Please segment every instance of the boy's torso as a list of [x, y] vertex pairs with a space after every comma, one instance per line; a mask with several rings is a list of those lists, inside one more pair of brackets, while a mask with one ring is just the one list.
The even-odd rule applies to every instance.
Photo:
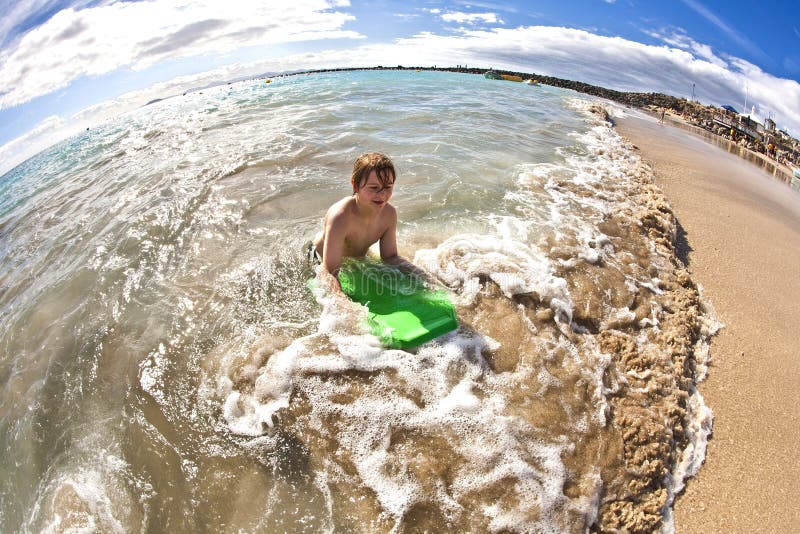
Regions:
[[[355, 214], [353, 205], [355, 201], [352, 197], [348, 197], [334, 205], [326, 216], [326, 222], [328, 217], [345, 217], [344, 245], [343, 256], [350, 257], [364, 257], [371, 245], [379, 241], [389, 226], [394, 208], [388, 202], [380, 212], [371, 220], [366, 221]], [[321, 253], [327, 235], [323, 235], [317, 246]]]

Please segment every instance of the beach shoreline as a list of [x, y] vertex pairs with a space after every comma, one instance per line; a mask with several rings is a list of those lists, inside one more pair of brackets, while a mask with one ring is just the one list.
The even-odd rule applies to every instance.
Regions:
[[766, 532], [787, 531], [800, 522], [800, 515], [793, 498], [800, 493], [800, 469], [795, 459], [800, 413], [794, 391], [800, 380], [800, 359], [793, 336], [792, 320], [800, 315], [800, 283], [796, 271], [800, 261], [800, 196], [779, 179], [700, 136], [668, 124], [663, 126], [650, 116], [627, 113], [625, 117], [615, 119], [617, 131], [634, 145], [644, 161], [652, 167], [655, 181], [670, 203], [686, 242], [685, 261], [694, 281], [703, 288], [706, 300], [712, 305], [724, 327], [711, 341], [711, 364], [707, 379], [698, 387], [714, 414], [713, 437], [709, 440], [705, 464], [675, 502], [675, 526], [677, 532]]

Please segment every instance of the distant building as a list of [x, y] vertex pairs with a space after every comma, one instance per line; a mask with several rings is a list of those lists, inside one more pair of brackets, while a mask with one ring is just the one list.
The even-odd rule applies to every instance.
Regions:
[[725, 114], [717, 114], [713, 117], [714, 122], [736, 131], [739, 135], [743, 135], [755, 141], [762, 141], [762, 136], [763, 126], [753, 120], [748, 116], [739, 115], [731, 117], [732, 113]]

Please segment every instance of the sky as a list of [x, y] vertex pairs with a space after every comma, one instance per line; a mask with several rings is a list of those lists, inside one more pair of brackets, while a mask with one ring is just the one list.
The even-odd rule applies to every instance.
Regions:
[[186, 90], [259, 74], [332, 67], [409, 66], [465, 66], [530, 72], [580, 81], [624, 91], [660, 92], [720, 106], [728, 104], [762, 122], [769, 117], [796, 138], [800, 135], [800, 21], [795, 0], [770, 1], [652, 0], [447, 0], [351, 0], [0, 0], [0, 175], [54, 143], [157, 99], [180, 95]]

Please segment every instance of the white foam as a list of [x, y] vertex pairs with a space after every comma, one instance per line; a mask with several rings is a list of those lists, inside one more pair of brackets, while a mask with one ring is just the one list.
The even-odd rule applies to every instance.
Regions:
[[[127, 472], [128, 465], [116, 455], [103, 450], [93, 451], [94, 459], [91, 466], [87, 465], [50, 471], [55, 476], [50, 482], [43, 486], [32, 509], [27, 524], [28, 530], [49, 533], [64, 532], [75, 533], [104, 532], [123, 533], [128, 531], [136, 501], [127, 489], [120, 476]], [[142, 499], [152, 488], [142, 487]]]
[[[455, 514], [460, 508], [459, 499], [505, 479], [516, 480], [513, 491], [519, 495], [513, 508], [494, 510], [490, 505], [485, 511], [494, 529], [504, 525], [527, 531], [534, 525], [546, 530], [565, 527], [549, 514], [559, 515], [553, 510], [573, 507], [561, 493], [566, 474], [560, 455], [568, 444], [563, 442], [548, 443], [533, 437], [539, 434], [518, 417], [508, 415], [503, 391], [510, 378], [493, 374], [482, 356], [483, 351], [497, 348], [496, 342], [473, 334], [459, 333], [423, 346], [414, 354], [401, 351], [385, 350], [365, 342], [363, 337], [334, 332], [320, 333], [293, 342], [287, 349], [273, 354], [261, 370], [252, 396], [229, 390], [224, 408], [224, 416], [233, 431], [247, 435], [264, 434], [276, 410], [286, 405], [292, 391], [301, 390], [313, 400], [311, 417], [317, 421], [336, 419], [340, 446], [349, 451], [361, 482], [373, 491], [383, 510], [398, 521], [418, 500], [432, 498], [402, 466], [411, 461], [393, 447], [392, 436], [396, 429], [423, 432], [444, 432], [457, 440], [450, 442], [456, 452], [470, 461], [458, 469], [449, 488], [439, 485], [434, 497], [443, 511]], [[323, 379], [328, 375], [353, 369], [376, 371], [370, 386], [350, 404], [334, 403], [335, 396], [348, 388]], [[545, 512], [539, 520], [531, 522], [526, 513], [529, 502], [537, 502]], [[336, 348], [321, 352], [313, 348], [326, 335]], [[422, 397], [415, 403], [406, 396], [413, 391]]]
[[149, 353], [147, 357], [139, 364], [139, 381], [142, 389], [148, 393], [158, 402], [163, 405], [166, 399], [164, 391], [164, 382], [163, 378], [168, 364], [168, 360], [165, 356], [166, 352], [166, 346], [160, 342], [158, 347]]
[[703, 398], [697, 389], [693, 387], [688, 400], [686, 410], [686, 419], [687, 423], [685, 430], [688, 442], [672, 472], [667, 475], [667, 498], [663, 510], [664, 518], [660, 530], [661, 534], [674, 534], [675, 530], [674, 521], [673, 504], [676, 497], [684, 488], [686, 479], [695, 476], [704, 462], [708, 438], [711, 434], [713, 425], [713, 412], [705, 403]]
[[[692, 385], [686, 407], [685, 430], [688, 442], [672, 472], [667, 475], [667, 500], [663, 509], [664, 517], [661, 530], [661, 534], [675, 534], [673, 507], [674, 499], [683, 491], [687, 479], [695, 476], [704, 462], [708, 440], [713, 428], [713, 411], [706, 405], [703, 397], [694, 385]], [[694, 352], [696, 369], [695, 374], [695, 384], [699, 383], [706, 378], [710, 357], [709, 348], [710, 338], [725, 326], [718, 319], [716, 313], [710, 303], [702, 297], [702, 288], [698, 287], [701, 297], [703, 313], [699, 318], [701, 325], [701, 334], [695, 345]]]
[[695, 379], [698, 383], [706, 378], [708, 371], [708, 366], [711, 362], [710, 347], [710, 338], [725, 326], [719, 319], [717, 314], [710, 301], [703, 296], [703, 290], [702, 286], [698, 285], [698, 291], [700, 295], [703, 312], [699, 318], [701, 325], [701, 335], [695, 345], [694, 353], [696, 366]]
[[516, 295], [533, 293], [553, 309], [557, 318], [569, 324], [572, 316], [572, 303], [564, 279], [555, 275], [551, 262], [544, 253], [523, 242], [501, 236], [462, 234], [451, 237], [434, 249], [424, 249], [416, 252], [414, 262], [423, 266], [449, 287], [459, 291], [461, 305], [471, 305], [481, 287], [478, 281], [483, 277], [494, 281], [508, 298]]

